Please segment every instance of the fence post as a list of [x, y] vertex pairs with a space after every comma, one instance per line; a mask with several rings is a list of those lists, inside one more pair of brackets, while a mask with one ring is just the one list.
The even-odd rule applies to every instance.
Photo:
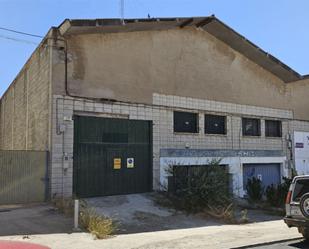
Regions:
[[45, 201], [48, 201], [50, 198], [49, 192], [50, 188], [49, 183], [49, 164], [50, 162], [49, 151], [46, 151], [46, 169], [44, 182], [45, 186]]
[[74, 201], [74, 226], [73, 230], [76, 231], [80, 231], [79, 226], [79, 201], [80, 200], [76, 199]]

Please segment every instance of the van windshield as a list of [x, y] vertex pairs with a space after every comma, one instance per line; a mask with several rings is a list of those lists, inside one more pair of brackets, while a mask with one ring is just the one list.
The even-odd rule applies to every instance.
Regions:
[[309, 193], [309, 179], [300, 179], [296, 181], [294, 189], [293, 196], [292, 200], [298, 202], [299, 202], [301, 198], [305, 193]]

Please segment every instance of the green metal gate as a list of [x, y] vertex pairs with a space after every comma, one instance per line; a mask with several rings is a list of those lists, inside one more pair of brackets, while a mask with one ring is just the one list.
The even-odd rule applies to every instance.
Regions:
[[143, 121], [120, 119], [79, 116], [74, 116], [74, 141], [73, 192], [78, 197], [86, 197], [101, 196], [123, 194], [138, 193], [151, 191], [152, 187], [152, 123], [148, 121]]

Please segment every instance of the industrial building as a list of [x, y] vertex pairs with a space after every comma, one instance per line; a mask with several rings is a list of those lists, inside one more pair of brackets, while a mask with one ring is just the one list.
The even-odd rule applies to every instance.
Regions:
[[59, 27], [52, 27], [1, 99], [0, 134], [0, 150], [47, 151], [49, 156], [46, 181], [49, 191], [49, 198], [77, 196], [84, 197], [147, 192], [167, 186], [167, 168], [171, 166], [205, 165], [213, 158], [222, 158], [222, 164], [227, 165], [232, 176], [233, 194], [243, 198], [246, 179], [253, 176], [260, 178], [265, 185], [281, 182], [282, 176], [288, 176], [293, 168], [302, 173], [309, 173], [309, 77], [301, 75], [239, 34], [215, 17], [211, 16], [194, 18], [130, 19], [65, 20]]

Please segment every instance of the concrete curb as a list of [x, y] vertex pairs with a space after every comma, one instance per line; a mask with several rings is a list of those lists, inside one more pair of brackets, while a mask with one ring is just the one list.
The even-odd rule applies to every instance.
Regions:
[[286, 239], [275, 241], [259, 243], [258, 244], [243, 246], [230, 248], [233, 249], [244, 249], [257, 247], [271, 245], [277, 243], [282, 243], [299, 240], [304, 238], [303, 237], [300, 237], [296, 238]]

